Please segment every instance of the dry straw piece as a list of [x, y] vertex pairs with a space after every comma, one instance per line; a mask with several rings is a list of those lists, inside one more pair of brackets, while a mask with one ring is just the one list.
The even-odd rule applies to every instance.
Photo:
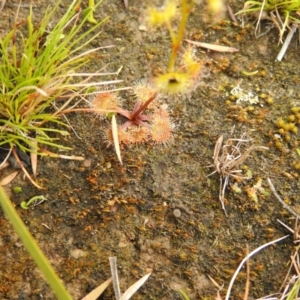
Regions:
[[219, 198], [223, 209], [226, 215], [227, 215], [224, 203], [225, 193], [226, 187], [228, 186], [230, 177], [237, 179], [246, 179], [249, 178], [241, 175], [242, 171], [239, 167], [247, 158], [253, 150], [267, 150], [267, 147], [260, 146], [256, 146], [251, 144], [252, 140], [251, 138], [247, 138], [245, 133], [238, 139], [233, 138], [227, 139], [223, 144], [223, 136], [220, 136], [217, 141], [215, 146], [213, 158], [215, 170], [214, 172], [208, 175], [209, 176], [217, 172], [220, 176], [220, 185]]

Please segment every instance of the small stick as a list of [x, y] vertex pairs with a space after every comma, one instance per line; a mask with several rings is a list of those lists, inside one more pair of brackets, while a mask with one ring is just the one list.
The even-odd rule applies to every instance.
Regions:
[[288, 278], [290, 274], [292, 268], [292, 264], [290, 264], [289, 269], [284, 280], [283, 281], [283, 282], [279, 290], [280, 291], [285, 287], [285, 288], [282, 294], [285, 295], [286, 291], [288, 290], [289, 286], [288, 284], [285, 286], [286, 283], [288, 280]]
[[276, 191], [274, 186], [271, 181], [269, 177], [268, 179], [267, 178], [268, 182], [268, 183], [274, 195], [277, 199], [283, 206], [286, 210], [287, 210], [294, 216], [298, 219], [300, 219], [300, 215], [299, 215], [286, 204], [281, 198]]
[[260, 28], [260, 23], [262, 15], [266, 1], [267, 0], [263, 0], [262, 6], [260, 10], [259, 16], [257, 22], [255, 30], [255, 36], [257, 36], [257, 33]]
[[285, 54], [289, 45], [294, 34], [297, 28], [298, 28], [297, 25], [293, 24], [291, 29], [285, 40], [277, 57], [276, 60], [280, 62]]
[[0, 163], [0, 169], [4, 168], [5, 164], [7, 161], [12, 151], [12, 146], [9, 150], [8, 154], [7, 155], [4, 160]]
[[227, 10], [229, 15], [231, 19], [234, 23], [238, 24], [237, 17], [236, 19], [235, 15], [232, 10], [230, 6], [227, 4]]
[[258, 252], [264, 248], [268, 246], [276, 243], [290, 236], [288, 235], [287, 235], [280, 238], [267, 243], [262, 245], [251, 252], [244, 258], [236, 270], [230, 282], [226, 295], [225, 300], [229, 300], [230, 295], [233, 284], [238, 274], [245, 262]]
[[110, 267], [112, 276], [113, 286], [115, 294], [115, 298], [118, 300], [121, 298], [121, 294], [120, 290], [118, 274], [117, 269], [117, 258], [115, 257], [109, 257]]
[[293, 234], [296, 232], [291, 228], [282, 222], [278, 219], [277, 220], [278, 222], [287, 229]]
[[294, 267], [298, 277], [299, 275], [300, 277], [300, 273], [299, 268], [295, 259], [295, 258], [297, 254], [297, 252], [292, 256], [291, 257], [292, 263]]
[[[246, 262], [246, 283], [245, 287], [244, 300], [247, 300], [248, 299], [250, 284], [250, 267], [249, 258]], [[249, 248], [248, 243], [246, 249], [247, 251], [247, 255], [249, 255]]]

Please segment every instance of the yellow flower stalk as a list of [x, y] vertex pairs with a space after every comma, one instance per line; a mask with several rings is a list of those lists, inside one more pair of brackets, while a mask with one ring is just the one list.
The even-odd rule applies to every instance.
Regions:
[[[165, 6], [161, 9], [151, 8], [148, 9], [148, 25], [159, 27], [157, 26], [165, 25], [169, 32], [171, 40], [171, 53], [168, 66], [166, 73], [154, 78], [153, 83], [155, 87], [159, 92], [172, 95], [179, 94], [189, 94], [194, 90], [197, 85], [195, 81], [198, 78], [202, 68], [202, 64], [195, 60], [193, 56], [192, 49], [190, 49], [183, 54], [182, 59], [178, 67], [176, 64], [178, 53], [181, 47], [188, 18], [189, 15], [194, 4], [194, 1], [184, 0], [174, 1], [166, 0]], [[177, 14], [177, 6], [180, 18], [177, 32], [173, 29], [175, 28], [171, 22]]]
[[184, 69], [189, 74], [194, 78], [196, 79], [200, 75], [202, 68], [202, 63], [198, 61], [194, 58], [193, 50], [194, 49], [190, 48], [188, 50], [184, 52], [182, 58], [182, 62], [181, 62]]
[[176, 13], [176, 1], [167, 1], [167, 3], [163, 7], [159, 9], [154, 7], [150, 7], [148, 10], [147, 15], [147, 23], [148, 23], [150, 27], [159, 27], [168, 23], [175, 17]]

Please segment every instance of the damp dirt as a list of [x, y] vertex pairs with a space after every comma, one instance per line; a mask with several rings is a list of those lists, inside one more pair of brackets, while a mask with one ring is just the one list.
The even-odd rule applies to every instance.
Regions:
[[[147, 273], [152, 272], [150, 277], [132, 299], [182, 299], [179, 290], [184, 290], [191, 299], [215, 299], [217, 291], [209, 276], [223, 288], [220, 292], [223, 298], [234, 271], [247, 253], [264, 244], [287, 234], [287, 230], [278, 223], [277, 218], [294, 229], [294, 219], [274, 197], [267, 183], [269, 176], [282, 198], [295, 210], [299, 212], [299, 178], [300, 158], [296, 151], [299, 146], [299, 133], [279, 130], [278, 119], [282, 118], [299, 128], [299, 115], [290, 109], [300, 107], [299, 68], [299, 49], [295, 37], [282, 62], [274, 62], [279, 51], [278, 32], [276, 27], [256, 38], [254, 19], [239, 19], [236, 25], [228, 16], [222, 21], [214, 23], [207, 17], [204, 4], [194, 7], [186, 29], [186, 37], [191, 40], [224, 45], [240, 49], [235, 53], [221, 53], [195, 48], [195, 56], [204, 63], [204, 71], [198, 87], [189, 97], [165, 97], [174, 124], [173, 141], [163, 146], [148, 144], [122, 148], [123, 166], [118, 162], [113, 147], [107, 147], [106, 131], [110, 123], [85, 113], [71, 114], [67, 117], [76, 134], [70, 129], [70, 136], [63, 138], [62, 143], [73, 148], [71, 154], [85, 156], [83, 162], [45, 158], [39, 158], [37, 181], [47, 189], [39, 191], [20, 175], [6, 189], [18, 212], [73, 297], [79, 299], [110, 277], [109, 256], [117, 256], [121, 292]], [[170, 40], [166, 31], [153, 32], [144, 28], [143, 12], [151, 1], [129, 1], [129, 10], [124, 9], [122, 1], [112, 0], [103, 2], [94, 14], [97, 21], [110, 16], [101, 28], [102, 32], [92, 46], [112, 45], [116, 47], [101, 52], [89, 67], [93, 70], [102, 68], [105, 72], [122, 70], [114, 79], [122, 79], [123, 83], [116, 87], [129, 87], [165, 70], [170, 52]], [[5, 217], [0, 213], [1, 230], [0, 235], [0, 299], [56, 299], [52, 292]], [[250, 300], [278, 292], [288, 270], [287, 265], [295, 246], [291, 237], [275, 245], [262, 250], [250, 260]], [[219, 200], [220, 176], [217, 172], [208, 177], [215, 169], [212, 165], [215, 143], [221, 135], [227, 138], [240, 138], [245, 133], [253, 139], [253, 145], [268, 147], [266, 151], [253, 151], [240, 168], [245, 179], [231, 177], [224, 198], [227, 217]], [[0, 29], [1, 38], [9, 30], [18, 1], [9, 1], [1, 12]], [[243, 267], [233, 287], [231, 299], [243, 299], [247, 271]], [[40, 205], [27, 210], [20, 209], [20, 202], [41, 194], [48, 199]], [[124, 91], [119, 94], [124, 99], [123, 106], [131, 110], [135, 101], [131, 91]], [[45, 1], [33, 1], [33, 14], [41, 14], [45, 8]], [[24, 18], [28, 12], [28, 3], [23, 0], [19, 15]], [[100, 299], [114, 299], [113, 290], [110, 286]], [[238, 11], [244, 4], [240, 1], [230, 3], [233, 10]], [[262, 21], [260, 32], [265, 33], [272, 24]], [[67, 8], [69, 1], [64, 1], [59, 9], [62, 14]], [[23, 193], [14, 194], [11, 189], [22, 186]], [[12, 171], [7, 169], [1, 176]], [[250, 103], [252, 98], [258, 103]]]

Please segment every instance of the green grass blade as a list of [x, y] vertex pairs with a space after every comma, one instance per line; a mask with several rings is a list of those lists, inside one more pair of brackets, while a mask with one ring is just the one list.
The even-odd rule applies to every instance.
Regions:
[[6, 215], [29, 253], [45, 277], [47, 281], [56, 295], [58, 300], [72, 300], [72, 298], [64, 286], [52, 267], [32, 236], [28, 230], [7, 196], [3, 188], [0, 185], [0, 203]]
[[184, 290], [179, 290], [179, 291], [181, 295], [184, 300], [190, 300], [190, 299]]

